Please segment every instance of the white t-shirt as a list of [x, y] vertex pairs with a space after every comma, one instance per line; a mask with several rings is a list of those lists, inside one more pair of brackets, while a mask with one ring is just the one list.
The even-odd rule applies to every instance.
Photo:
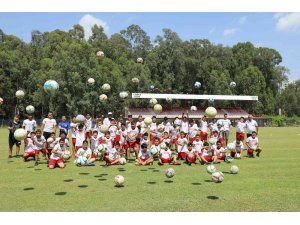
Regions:
[[[52, 159], [56, 160], [61, 159], [62, 155], [58, 153], [55, 153], [53, 152], [50, 157], [50, 159]], [[64, 145], [62, 148], [59, 143], [55, 145], [53, 149], [53, 150], [58, 151], [56, 150], [61, 151], [63, 151], [61, 152], [65, 151]]]
[[215, 155], [220, 156], [225, 156], [226, 151], [225, 148], [221, 147], [220, 149], [216, 148], [218, 147], [216, 146], [213, 147]]
[[35, 120], [33, 120], [25, 119], [23, 122], [22, 128], [23, 126], [28, 133], [29, 133], [34, 131], [37, 126], [37, 124]]
[[95, 150], [99, 145], [100, 141], [100, 137], [98, 135], [95, 139], [94, 136], [92, 136], [90, 142], [91, 150], [94, 151], [95, 151]]
[[127, 136], [128, 134], [127, 139], [127, 141], [131, 142], [135, 142], [136, 141], [136, 137], [138, 136], [134, 137], [136, 135], [138, 135], [139, 131], [137, 127], [133, 130], [132, 130], [131, 126], [127, 131]]
[[170, 133], [170, 132], [172, 129], [173, 128], [170, 122], [164, 123], [163, 121], [162, 125], [163, 124], [165, 128], [164, 127], [164, 132], [166, 132]]
[[223, 119], [222, 123], [224, 128], [224, 131], [228, 131], [230, 129], [231, 121], [228, 119]]
[[160, 155], [161, 153], [161, 158], [165, 159], [169, 159], [171, 157], [171, 153], [172, 154], [170, 149], [163, 149], [162, 151], [161, 149]]
[[25, 148], [25, 152], [28, 153], [33, 152], [36, 148], [36, 146], [34, 144], [32, 139], [31, 138], [27, 138], [27, 143]]
[[110, 135], [112, 138], [116, 138], [118, 129], [116, 125], [111, 125], [109, 128]]
[[219, 131], [217, 122], [215, 123], [210, 123], [211, 130], [212, 132], [215, 131]]
[[81, 148], [77, 151], [76, 155], [79, 156], [83, 156], [87, 158], [88, 159], [92, 154], [92, 150], [89, 148], [86, 149], [86, 150], [82, 148]]
[[141, 127], [140, 130], [140, 134], [141, 134], [145, 133], [146, 129], [146, 125], [145, 125], [144, 121], [137, 121], [136, 123], [136, 127], [140, 126]]
[[86, 132], [87, 132], [91, 131], [92, 127], [92, 118], [88, 119], [87, 118], [85, 124], [86, 128]]
[[198, 128], [197, 124], [193, 124], [192, 127], [190, 124], [189, 129], [189, 136], [190, 138], [194, 138], [197, 134]]
[[183, 138], [179, 137], [177, 141], [178, 145], [177, 151], [180, 152], [186, 152], [187, 150], [187, 142], [188, 142], [186, 138]]
[[236, 143], [236, 141], [232, 142], [235, 144], [235, 150], [233, 150], [234, 152], [239, 151], [237, 152], [242, 152], [244, 148], [243, 143], [241, 140], [239, 144]]
[[210, 156], [211, 154], [211, 148], [209, 147], [207, 148], [203, 148], [202, 151], [202, 156]]
[[247, 142], [251, 149], [252, 148], [257, 148], [259, 142], [257, 137], [253, 138], [252, 137], [253, 136], [248, 137], [246, 140], [246, 144]]
[[76, 130], [75, 135], [76, 139], [75, 146], [81, 147], [83, 143], [83, 142], [85, 139], [85, 130], [79, 131], [80, 130]]
[[57, 124], [55, 119], [53, 119], [45, 118], [42, 123], [44, 126], [44, 132], [52, 133], [54, 130], [53, 130], [54, 128]]
[[256, 127], [258, 126], [257, 122], [255, 120], [251, 120], [251, 121], [248, 120], [244, 123], [246, 124], [247, 134], [252, 134], [253, 131], [257, 131]]
[[246, 124], [239, 121], [236, 126], [236, 132], [241, 133], [243, 133], [246, 126]]
[[151, 157], [151, 153], [148, 149], [146, 152], [140, 151], [139, 155], [139, 159], [140, 158], [144, 160], [149, 159]]
[[201, 132], [206, 133], [208, 132], [208, 125], [207, 121], [205, 121], [201, 120], [200, 127]]
[[76, 130], [74, 131], [73, 127], [74, 128], [78, 127], [77, 126], [77, 123], [73, 123], [73, 121], [70, 125], [72, 129], [72, 134], [72, 138], [76, 138], [76, 132], [75, 134]]
[[112, 144], [112, 140], [113, 138], [112, 137], [106, 138], [106, 136], [102, 137], [102, 140], [104, 140], [104, 144], [107, 148], [108, 150], [113, 148]]
[[177, 126], [175, 129], [174, 127], [171, 131], [171, 135], [172, 139], [176, 139], [178, 137], [179, 129]]
[[44, 143], [45, 145], [46, 140], [44, 136], [42, 136], [39, 138], [38, 139], [36, 135], [34, 138], [34, 145], [36, 146], [37, 150], [42, 150], [44, 147]]
[[188, 133], [189, 127], [189, 123], [187, 120], [186, 122], [182, 121], [181, 126], [181, 131], [185, 132], [183, 133]]
[[109, 118], [105, 118], [103, 121], [103, 124], [109, 127], [110, 126], [110, 122]]
[[203, 146], [203, 142], [199, 139], [199, 141], [194, 140], [193, 143], [192, 142], [194, 148], [196, 152], [200, 152]]
[[[68, 148], [69, 146], [69, 140], [66, 138], [65, 137], [64, 148]], [[56, 138], [54, 142], [56, 146], [57, 143], [58, 144], [61, 138], [59, 137], [57, 138]]]
[[114, 160], [118, 158], [119, 158], [118, 151], [114, 148], [110, 148], [112, 149], [108, 149], [107, 154], [108, 152], [108, 156], [110, 160]]
[[124, 130], [119, 130], [120, 138], [120, 144], [125, 144], [126, 143], [127, 135], [127, 130], [126, 129]]

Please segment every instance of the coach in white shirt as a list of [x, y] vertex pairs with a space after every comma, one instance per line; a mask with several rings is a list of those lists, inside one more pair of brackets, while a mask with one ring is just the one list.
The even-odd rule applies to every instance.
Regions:
[[57, 124], [55, 119], [53, 119], [53, 112], [50, 111], [48, 114], [48, 117], [43, 120], [42, 122], [41, 129], [46, 140], [50, 137], [52, 132], [56, 132], [56, 128]]
[[245, 123], [247, 131], [247, 138], [251, 136], [252, 136], [252, 132], [255, 131], [257, 134], [258, 136], [258, 125], [256, 121], [252, 119], [254, 118], [253, 117], [251, 114], [248, 116], [248, 120]]
[[112, 114], [110, 111], [108, 114], [108, 118], [106, 118], [103, 120], [103, 124], [109, 127], [111, 122], [110, 122], [112, 118]]

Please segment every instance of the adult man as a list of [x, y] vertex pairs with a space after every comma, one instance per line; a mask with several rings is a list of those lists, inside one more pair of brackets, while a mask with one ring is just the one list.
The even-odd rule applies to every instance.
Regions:
[[56, 131], [56, 126], [57, 124], [55, 119], [53, 119], [53, 112], [49, 111], [47, 119], [46, 117], [42, 122], [41, 129], [46, 140], [51, 136], [51, 133]]
[[231, 122], [228, 118], [228, 116], [226, 112], [224, 115], [224, 118], [222, 122], [223, 123], [224, 133], [223, 132], [224, 136], [224, 137], [226, 145], [227, 146], [229, 138], [229, 131], [231, 126]]
[[70, 128], [70, 124], [67, 120], [66, 122], [66, 116], [62, 116], [61, 120], [58, 125], [59, 127], [59, 135], [60, 137], [61, 133], [65, 133], [66, 135], [67, 137], [68, 135], [68, 133], [71, 127]]
[[103, 120], [103, 124], [109, 127], [110, 126], [110, 122], [112, 118], [112, 112], [110, 112], [108, 113], [108, 117], [107, 117]]
[[254, 119], [253, 121], [253, 116], [250, 114], [249, 113], [248, 119], [245, 123], [245, 124], [247, 131], [247, 138], [252, 136], [252, 132], [255, 131], [258, 135], [258, 125], [256, 121]]

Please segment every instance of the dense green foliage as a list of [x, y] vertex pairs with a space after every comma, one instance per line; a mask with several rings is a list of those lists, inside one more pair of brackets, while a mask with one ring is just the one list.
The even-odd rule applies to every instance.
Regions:
[[[84, 29], [79, 25], [74, 25], [72, 29], [67, 32], [57, 30], [50, 32], [33, 31], [31, 42], [26, 43], [14, 36], [6, 34], [0, 30], [0, 96], [6, 101], [1, 107], [2, 115], [10, 116], [14, 113], [17, 102], [15, 92], [19, 89], [23, 89], [26, 93], [26, 97], [18, 103], [21, 114], [29, 103], [36, 107], [36, 116], [44, 115], [46, 111], [51, 110], [58, 115], [66, 114], [71, 115], [88, 112], [95, 114], [112, 111], [116, 114], [123, 112], [125, 106], [147, 106], [148, 100], [131, 100], [121, 101], [119, 91], [140, 92], [150, 92], [150, 84], [155, 86], [154, 92], [173, 93], [222, 94], [258, 95], [259, 102], [215, 102], [215, 106], [239, 106], [255, 114], [276, 114], [280, 106], [286, 115], [300, 114], [299, 106], [300, 101], [299, 82], [291, 85], [280, 94], [282, 84], [287, 82], [287, 69], [281, 66], [282, 57], [276, 50], [268, 48], [256, 48], [251, 42], [239, 43], [231, 47], [214, 44], [205, 39], [196, 39], [184, 41], [174, 32], [169, 29], [163, 29], [163, 36], [157, 36], [154, 43], [142, 28], [137, 25], [132, 25], [108, 38], [103, 29], [95, 25], [92, 30], [92, 35], [88, 40], [84, 39]], [[43, 91], [43, 83], [49, 79], [56, 80], [60, 86], [60, 91], [51, 97]], [[109, 100], [105, 103], [100, 103], [98, 97], [102, 93], [101, 88], [103, 83], [111, 83], [112, 89], [108, 94]], [[183, 101], [173, 101], [173, 106], [187, 106], [191, 102]], [[90, 76], [96, 80], [95, 86], [88, 86], [87, 80]], [[193, 104], [203, 107], [207, 105], [207, 101], [194, 101]], [[105, 53], [105, 58], [99, 59], [95, 53], [100, 50]], [[193, 85], [195, 81], [200, 81], [202, 85], [201, 89], [194, 89]], [[137, 86], [131, 82], [132, 77], [138, 77], [140, 82]], [[143, 64], [136, 63], [137, 56], [145, 59]], [[237, 84], [236, 88], [230, 88], [229, 83], [234, 80]], [[163, 106], [172, 106], [165, 101], [162, 101]]]

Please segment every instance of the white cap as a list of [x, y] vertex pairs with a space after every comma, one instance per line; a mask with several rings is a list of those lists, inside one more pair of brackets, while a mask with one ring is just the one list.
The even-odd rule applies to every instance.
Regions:
[[112, 115], [112, 112], [108, 112], [108, 115]]

